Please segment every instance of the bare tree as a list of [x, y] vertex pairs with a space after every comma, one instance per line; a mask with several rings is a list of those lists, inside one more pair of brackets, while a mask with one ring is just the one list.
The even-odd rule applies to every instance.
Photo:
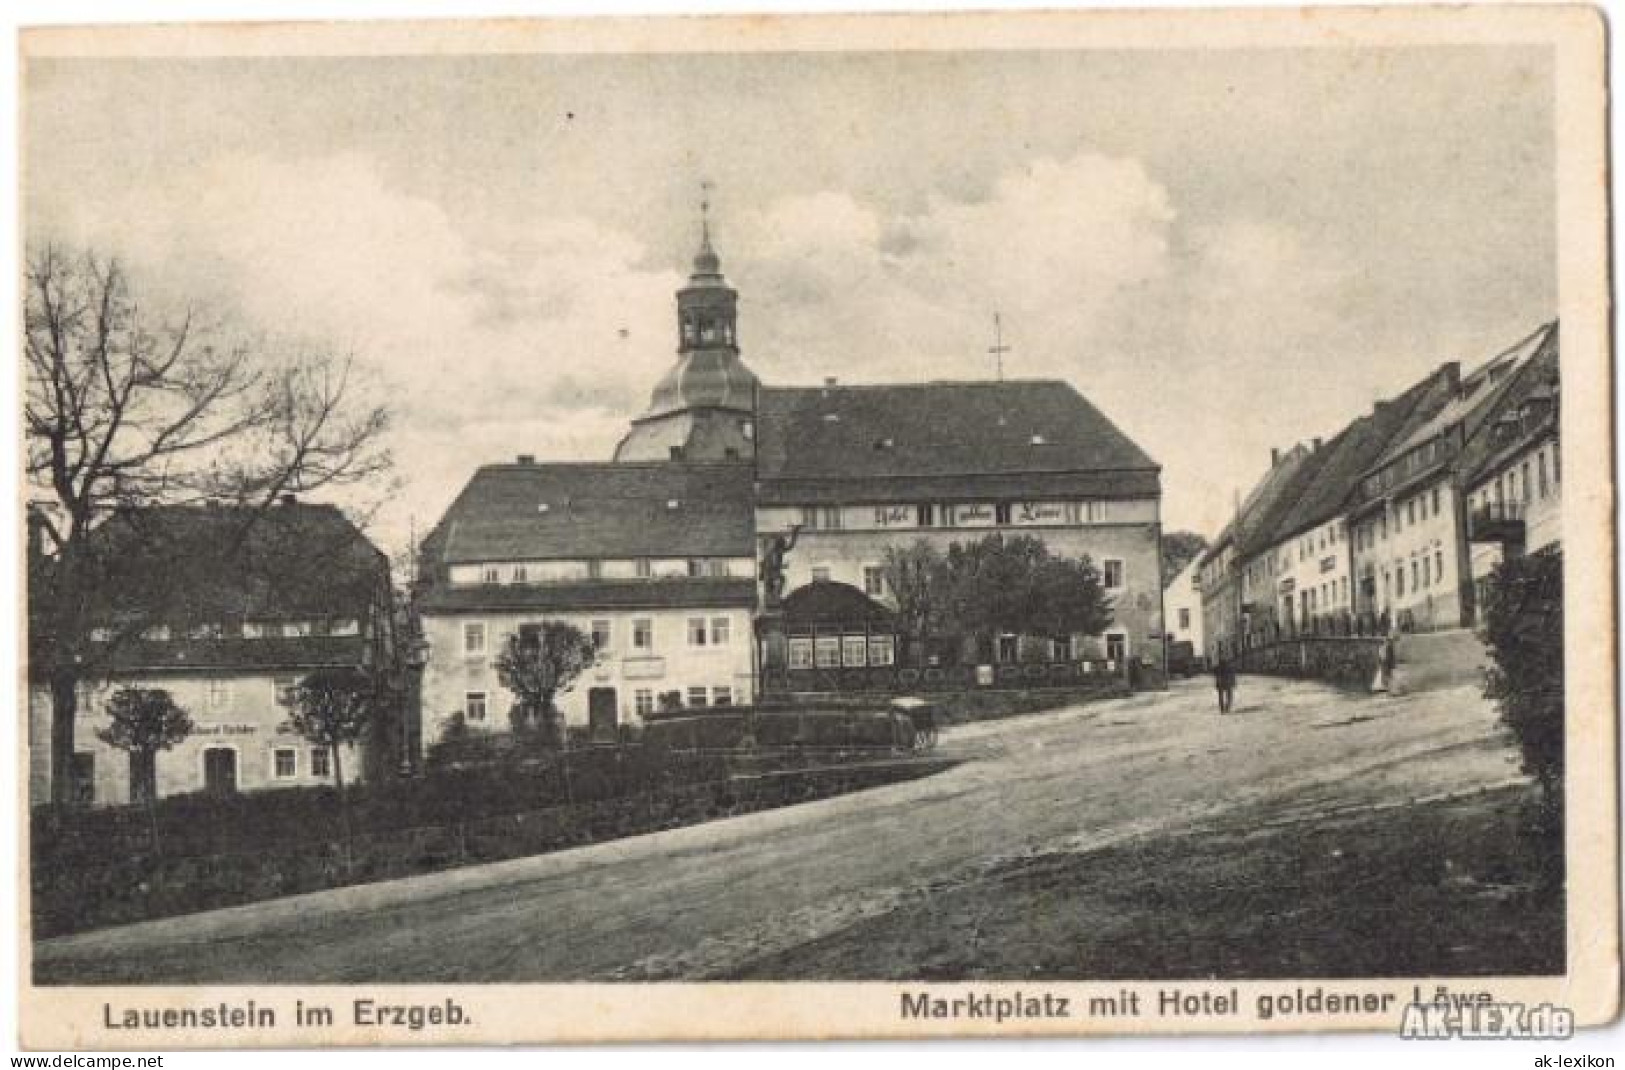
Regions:
[[44, 505], [30, 510], [30, 536], [41, 552], [29, 564], [31, 673], [48, 682], [52, 697], [51, 772], [53, 802], [67, 802], [79, 687], [141, 624], [139, 620], [91, 645], [97, 589], [115, 563], [96, 560], [91, 539], [99, 524], [116, 511], [216, 501], [242, 506], [239, 539], [282, 494], [340, 487], [381, 476], [391, 462], [380, 441], [387, 426], [387, 411], [353, 398], [352, 361], [319, 353], [278, 360], [187, 313], [165, 323], [144, 313], [118, 260], [47, 245], [29, 255], [25, 281], [25, 426], [29, 483]]

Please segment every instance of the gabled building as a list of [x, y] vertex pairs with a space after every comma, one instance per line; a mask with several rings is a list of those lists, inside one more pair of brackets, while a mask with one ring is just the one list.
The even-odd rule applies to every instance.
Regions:
[[1467, 502], [1467, 535], [1470, 546], [1471, 575], [1477, 599], [1481, 605], [1489, 575], [1501, 560], [1527, 553], [1555, 552], [1561, 549], [1560, 374], [1560, 335], [1556, 322], [1545, 331], [1538, 348], [1502, 396], [1495, 412], [1461, 456], [1461, 482]]
[[[1058, 381], [1002, 381], [859, 386], [765, 387], [759, 392], [755, 524], [763, 539], [797, 530], [794, 551], [786, 559], [785, 592], [818, 582], [845, 583], [884, 603], [889, 597], [884, 576], [886, 551], [923, 540], [940, 549], [999, 532], [1038, 536], [1053, 553], [1092, 558], [1115, 605], [1115, 621], [1103, 637], [1076, 637], [1065, 656], [1134, 661], [1142, 670], [1160, 677], [1163, 654], [1162, 578], [1160, 574], [1160, 468], [1071, 385]], [[1017, 661], [1022, 636], [1005, 636], [988, 656], [996, 662]]]
[[606, 734], [655, 711], [662, 696], [676, 691], [685, 707], [726, 706], [753, 701], [751, 614], [756, 601], [751, 469], [740, 464], [628, 463], [539, 464], [527, 456], [516, 463], [481, 467], [421, 546], [416, 602], [429, 653], [422, 684], [426, 740], [435, 740], [458, 714], [470, 730], [506, 730], [516, 698], [502, 687], [493, 663], [508, 635], [552, 619], [572, 624], [598, 643], [599, 661], [557, 701], [567, 724]]
[[1549, 324], [1462, 377], [1452, 364], [1444, 367], [1451, 380], [1447, 399], [1414, 427], [1398, 437], [1358, 479], [1348, 506], [1348, 521], [1354, 534], [1354, 567], [1357, 580], [1356, 611], [1381, 618], [1404, 630], [1472, 626], [1476, 617], [1461, 466], [1462, 454], [1499, 410], [1498, 402], [1553, 328]]
[[[86, 551], [102, 577], [88, 609], [94, 623], [83, 655], [73, 761], [74, 795], [82, 804], [129, 804], [141, 783], [152, 784], [160, 796], [205, 791], [218, 794], [334, 782], [329, 753], [285, 730], [290, 688], [314, 670], [348, 667], [388, 672], [394, 653], [389, 570], [386, 557], [335, 507], [299, 503], [290, 497], [267, 509], [220, 506], [146, 508], [121, 512], [95, 528]], [[165, 689], [196, 725], [190, 737], [159, 755], [150, 769], [134, 769], [127, 754], [98, 740], [112, 695], [124, 688]], [[399, 722], [404, 711], [392, 710], [377, 724], [371, 745], [345, 754], [345, 777], [394, 768], [406, 759], [411, 726]], [[29, 688], [30, 796], [37, 803], [50, 799], [51, 691], [40, 681]], [[47, 597], [49, 557], [38, 568], [43, 581], [30, 597]]]

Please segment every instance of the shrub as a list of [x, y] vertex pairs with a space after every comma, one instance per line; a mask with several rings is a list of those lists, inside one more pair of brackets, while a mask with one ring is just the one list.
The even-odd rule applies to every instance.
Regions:
[[1485, 696], [1497, 703], [1502, 721], [1512, 732], [1521, 748], [1524, 771], [1536, 779], [1541, 789], [1540, 832], [1553, 851], [1547, 861], [1560, 872], [1563, 810], [1564, 744], [1563, 582], [1561, 554], [1553, 552], [1506, 559], [1491, 573], [1483, 610], [1483, 635], [1493, 664], [1486, 672]]

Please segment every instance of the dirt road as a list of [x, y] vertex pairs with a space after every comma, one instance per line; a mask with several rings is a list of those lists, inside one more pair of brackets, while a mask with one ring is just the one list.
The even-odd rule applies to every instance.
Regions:
[[1023, 857], [1050, 850], [1079, 851], [1190, 829], [1231, 811], [1259, 820], [1465, 791], [1518, 778], [1516, 756], [1497, 730], [1493, 711], [1471, 686], [1394, 698], [1345, 695], [1315, 684], [1244, 678], [1235, 715], [1219, 717], [1205, 681], [1084, 707], [968, 726], [945, 733], [943, 747], [977, 756], [944, 774], [847, 796], [546, 856], [88, 933], [47, 942], [36, 950], [36, 975], [41, 982], [402, 982], [725, 977]]

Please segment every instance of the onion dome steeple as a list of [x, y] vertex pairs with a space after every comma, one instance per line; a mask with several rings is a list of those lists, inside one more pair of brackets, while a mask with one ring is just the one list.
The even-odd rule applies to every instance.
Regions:
[[648, 408], [633, 421], [633, 429], [616, 451], [617, 460], [670, 458], [690, 460], [746, 458], [751, 454], [752, 421], [759, 379], [740, 359], [737, 335], [737, 293], [725, 280], [709, 227], [709, 200], [703, 201], [700, 242], [687, 283], [676, 293], [678, 317], [678, 361], [654, 387]]

